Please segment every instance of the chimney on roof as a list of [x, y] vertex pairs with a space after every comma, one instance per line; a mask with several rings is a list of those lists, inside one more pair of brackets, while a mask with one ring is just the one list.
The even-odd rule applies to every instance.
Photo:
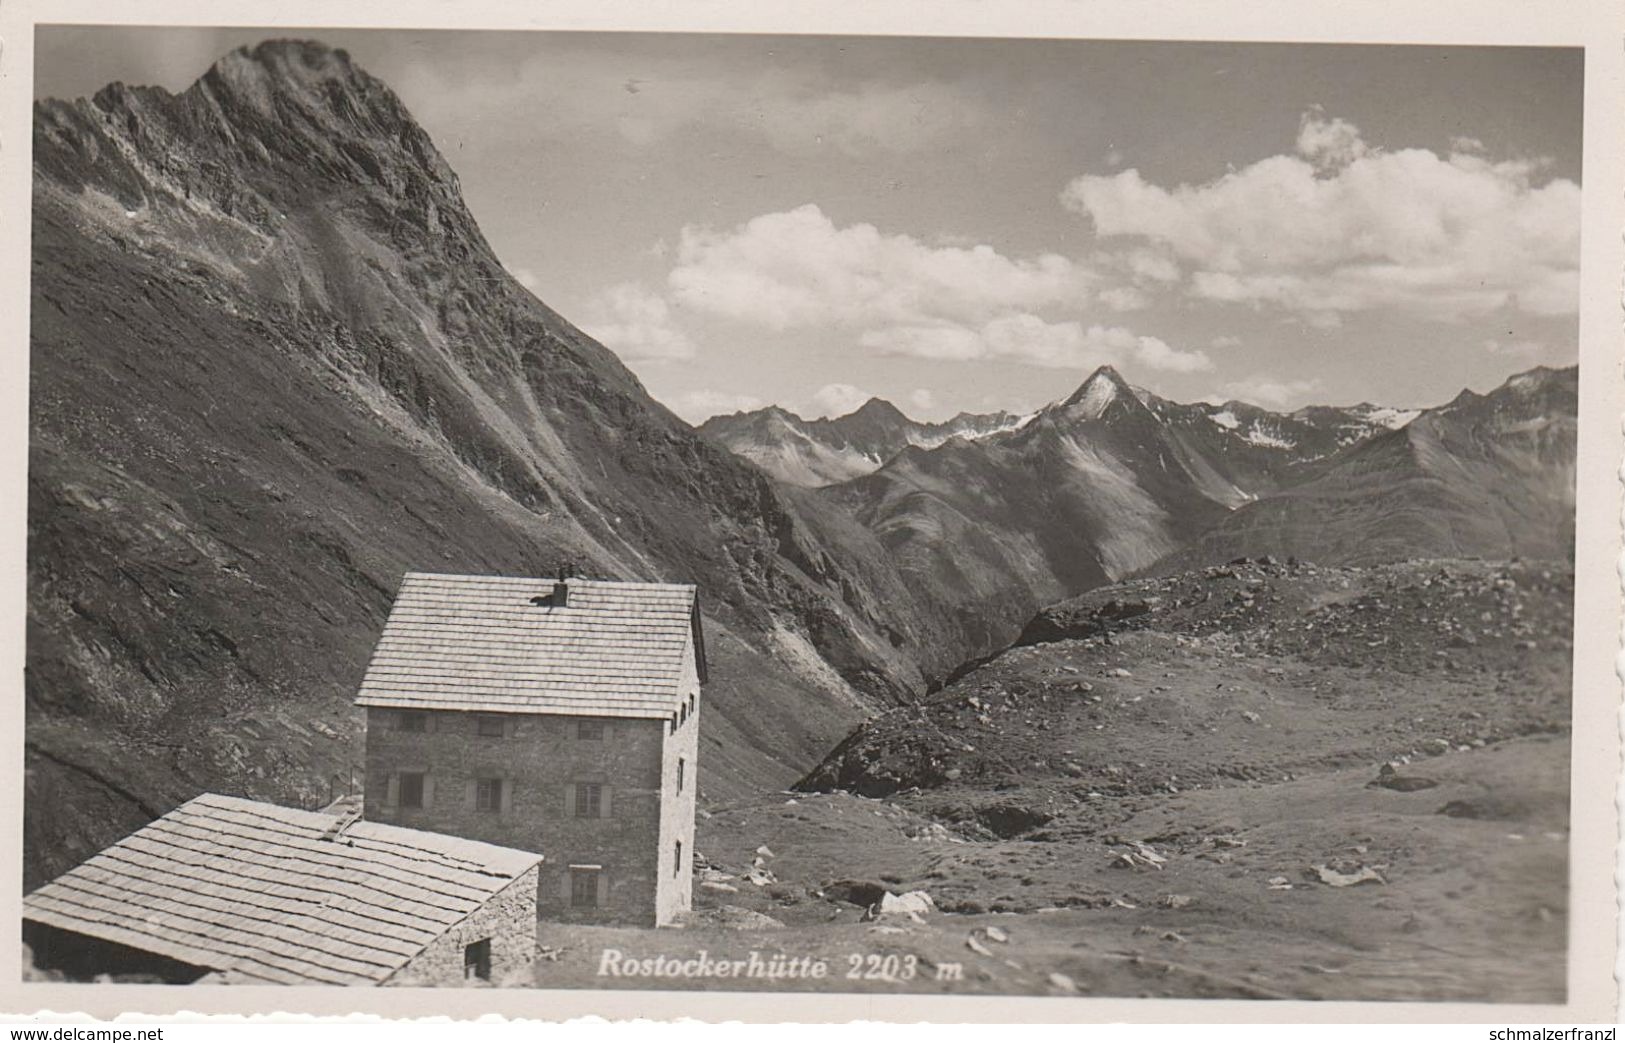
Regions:
[[363, 810], [359, 800], [350, 800], [348, 795], [332, 808], [336, 816], [333, 823], [324, 831], [321, 839], [327, 841], [337, 841], [343, 838], [345, 831], [362, 817]]
[[568, 564], [561, 564], [558, 569], [553, 591], [551, 602], [554, 607], [567, 607], [568, 603], [569, 588], [567, 580], [569, 568]]

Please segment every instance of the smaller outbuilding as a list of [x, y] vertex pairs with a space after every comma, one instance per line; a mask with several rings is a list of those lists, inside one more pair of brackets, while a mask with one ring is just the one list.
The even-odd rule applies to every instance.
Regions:
[[455, 985], [528, 979], [534, 962], [539, 854], [392, 825], [357, 820], [353, 814], [299, 810], [233, 797], [204, 793], [23, 898], [24, 936], [39, 968], [82, 980], [108, 975], [146, 981], [267, 984], [392, 985]]

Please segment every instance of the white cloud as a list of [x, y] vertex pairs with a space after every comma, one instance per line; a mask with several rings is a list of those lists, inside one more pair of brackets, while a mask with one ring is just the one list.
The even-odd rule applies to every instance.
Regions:
[[1176, 372], [1206, 371], [1213, 365], [1204, 352], [1177, 350], [1158, 338], [1139, 335], [1121, 327], [1085, 326], [1076, 321], [1048, 322], [1034, 315], [1022, 313], [998, 317], [976, 328], [950, 323], [896, 326], [864, 332], [859, 343], [885, 354], [941, 360], [1004, 360], [1051, 368], [1080, 369], [1107, 363]]
[[[1165, 371], [1190, 372], [1211, 369], [1211, 360], [1200, 350], [1182, 350], [1125, 329], [1049, 318], [1043, 312], [1078, 311], [1101, 278], [1092, 269], [1055, 254], [1012, 259], [985, 245], [959, 245], [940, 238], [928, 243], [907, 235], [884, 233], [869, 223], [839, 227], [814, 204], [790, 211], [761, 215], [729, 231], [685, 227], [668, 283], [673, 299], [687, 308], [777, 331], [808, 328], [849, 330], [861, 346], [886, 354], [946, 361], [1000, 360], [1042, 367], [1075, 368], [1109, 362]], [[1155, 251], [1141, 251], [1123, 261], [1125, 271], [1153, 284], [1165, 279], [1169, 262]], [[1149, 292], [1137, 286], [1119, 285], [1102, 290], [1097, 299], [1119, 312], [1148, 306]]]
[[1484, 315], [1506, 307], [1541, 315], [1571, 315], [1577, 307], [1580, 188], [1565, 178], [1536, 184], [1540, 161], [1489, 161], [1466, 142], [1445, 156], [1421, 148], [1386, 152], [1367, 146], [1353, 124], [1312, 112], [1303, 117], [1297, 140], [1299, 155], [1271, 156], [1205, 184], [1164, 188], [1147, 182], [1137, 170], [1076, 177], [1061, 194], [1065, 206], [1090, 218], [1099, 236], [1129, 238], [1165, 250], [1189, 270], [1187, 289], [1198, 298], [1285, 309], [1328, 325], [1342, 313], [1396, 309], [1444, 321]]
[[817, 410], [814, 416], [831, 417], [842, 416], [854, 411], [874, 396], [869, 392], [849, 384], [832, 382], [812, 394], [812, 401]]
[[812, 326], [957, 322], [982, 323], [1002, 312], [1052, 305], [1082, 303], [1092, 278], [1066, 258], [1050, 253], [1028, 259], [1010, 259], [987, 246], [933, 246], [907, 235], [883, 233], [869, 223], [838, 227], [814, 204], [788, 211], [761, 215], [727, 232], [685, 226], [669, 284], [676, 300], [694, 309], [779, 330]]
[[622, 283], [608, 289], [597, 296], [589, 305], [581, 328], [625, 360], [665, 361], [689, 359], [695, 355], [694, 343], [675, 323], [669, 306], [664, 298], [635, 283]]
[[1137, 338], [1131, 358], [1138, 364], [1153, 369], [1184, 373], [1210, 370], [1214, 367], [1208, 356], [1200, 350], [1182, 351], [1171, 347], [1163, 341], [1154, 337], [1142, 336]]
[[1181, 279], [1181, 271], [1176, 261], [1163, 249], [1152, 249], [1142, 248], [1128, 251], [1122, 256], [1121, 260], [1137, 282], [1175, 283]]
[[1308, 397], [1321, 390], [1323, 385], [1319, 378], [1296, 380], [1284, 380], [1262, 375], [1254, 375], [1243, 379], [1222, 384], [1208, 400], [1217, 405], [1226, 401], [1237, 400], [1260, 406], [1278, 409], [1306, 404]]
[[757, 409], [763, 406], [764, 402], [756, 396], [708, 389], [702, 389], [684, 392], [674, 396], [666, 403], [672, 411], [692, 423], [699, 423], [713, 416]]
[[1241, 337], [1230, 335], [1221, 335], [1213, 338], [1210, 342], [1210, 346], [1216, 349], [1226, 349], [1238, 347], [1244, 342]]
[[1151, 298], [1143, 291], [1134, 287], [1113, 287], [1099, 292], [1098, 297], [1102, 303], [1116, 311], [1127, 311], [1140, 310], [1149, 306]]
[[516, 281], [526, 289], [534, 293], [538, 290], [540, 283], [538, 276], [531, 269], [522, 267], [511, 268], [510, 273]]
[[1296, 144], [1298, 153], [1322, 168], [1334, 170], [1348, 165], [1368, 154], [1368, 150], [1356, 125], [1341, 118], [1326, 119], [1317, 105], [1313, 110], [1302, 115]]
[[936, 404], [935, 394], [930, 390], [925, 388], [917, 388], [910, 392], [908, 399], [911, 406], [920, 411], [928, 411], [934, 408]]

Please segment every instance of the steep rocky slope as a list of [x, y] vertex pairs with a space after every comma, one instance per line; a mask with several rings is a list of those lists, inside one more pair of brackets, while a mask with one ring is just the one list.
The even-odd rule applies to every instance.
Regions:
[[916, 788], [1002, 806], [1013, 784], [1045, 792], [1032, 823], [1059, 808], [1050, 786], [1128, 795], [1281, 778], [1289, 774], [1567, 729], [1573, 580], [1568, 564], [1434, 560], [1365, 567], [1247, 561], [1105, 587], [1045, 609], [1028, 624], [1016, 645], [968, 672], [920, 704], [887, 711], [855, 732], [799, 785], [810, 790], [840, 788], [878, 797]]
[[806, 420], [778, 406], [710, 418], [698, 429], [784, 483], [814, 489], [872, 473], [907, 446], [935, 447], [953, 438], [975, 439], [1016, 429], [1029, 418], [1003, 412], [988, 414], [963, 413], [937, 424], [914, 421], [886, 400], [871, 398], [860, 408], [839, 418]]
[[904, 588], [871, 534], [815, 499], [787, 492], [659, 407], [618, 360], [508, 278], [461, 200], [456, 175], [392, 93], [337, 50], [283, 41], [229, 54], [184, 94], [111, 85], [91, 100], [41, 102], [35, 111], [28, 568], [26, 882], [37, 882], [205, 787], [297, 803], [322, 800], [357, 764], [357, 722], [348, 704], [401, 574], [407, 569], [542, 574], [569, 560], [587, 575], [693, 580], [703, 588], [713, 665], [703, 760], [707, 791], [723, 795], [792, 779], [867, 711], [921, 687], [920, 664], [940, 670], [959, 660], [956, 636]]

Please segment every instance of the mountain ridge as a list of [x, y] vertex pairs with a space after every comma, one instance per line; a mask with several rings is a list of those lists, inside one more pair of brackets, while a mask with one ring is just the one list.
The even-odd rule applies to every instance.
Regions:
[[[990, 653], [1016, 636], [1010, 617], [1095, 587], [1151, 572], [1196, 567], [1237, 557], [1274, 555], [1322, 562], [1367, 564], [1419, 557], [1562, 555], [1564, 517], [1572, 528], [1573, 397], [1541, 398], [1543, 387], [1573, 387], [1576, 370], [1534, 370], [1514, 376], [1489, 397], [1466, 393], [1397, 427], [1398, 414], [1380, 416], [1356, 408], [1314, 407], [1293, 416], [1238, 405], [1180, 404], [1134, 389], [1113, 369], [1102, 366], [1065, 398], [1039, 411], [1018, 429], [976, 440], [905, 449], [871, 474], [816, 490], [867, 524], [889, 551], [913, 588], [940, 604], [1000, 604], [977, 649]], [[1506, 431], [1430, 436], [1440, 418], [1477, 409], [1505, 418], [1497, 403], [1525, 384], [1527, 397], [1561, 418], [1537, 447], [1518, 449], [1512, 442], [1543, 437], [1523, 430], [1516, 416]], [[1391, 454], [1408, 446], [1431, 461], [1412, 465], [1397, 457], [1362, 466], [1372, 454]], [[1504, 506], [1483, 494], [1505, 476]], [[1544, 525], [1551, 538], [1529, 534]]]
[[943, 612], [913, 597], [872, 535], [819, 500], [780, 487], [676, 418], [617, 358], [518, 285], [503, 269], [462, 200], [455, 174], [394, 93], [339, 52], [307, 41], [274, 41], [230, 53], [183, 93], [112, 85], [88, 99], [35, 104], [28, 566], [26, 880], [37, 883], [204, 788], [310, 806], [350, 783], [360, 726], [350, 702], [399, 578], [406, 570], [545, 575], [564, 560], [605, 578], [686, 580], [704, 588], [713, 668], [703, 785], [713, 797], [784, 784], [876, 706], [907, 698], [962, 657]]
[[930, 423], [914, 420], [888, 400], [873, 396], [857, 409], [838, 417], [808, 420], [779, 405], [714, 416], [703, 422], [698, 429], [784, 483], [818, 489], [872, 474], [909, 446], [934, 448], [956, 436], [978, 441], [1010, 435], [1045, 413], [1063, 409], [1078, 415], [1119, 403], [1118, 409], [1132, 411], [1134, 403], [1154, 411], [1158, 418], [1187, 428], [1181, 451], [1201, 470], [1217, 466], [1222, 475], [1209, 480], [1211, 492], [1233, 507], [1299, 478], [1307, 466], [1354, 442], [1404, 424], [1421, 411], [1363, 404], [1348, 407], [1311, 405], [1283, 414], [1243, 401], [1177, 403], [1130, 383], [1110, 364], [1097, 367], [1073, 391], [1028, 414], [962, 412], [946, 422]]
[[1170, 569], [1239, 556], [1299, 557], [1327, 564], [1370, 564], [1408, 557], [1565, 558], [1573, 553], [1578, 391], [1578, 367], [1539, 367], [1514, 374], [1485, 395], [1465, 389], [1447, 404], [1420, 411], [1410, 422], [1350, 447], [1319, 474], [1274, 496], [1239, 508], [1190, 547], [1157, 567]]
[[1018, 428], [1028, 418], [1002, 411], [989, 414], [962, 412], [946, 421], [934, 423], [914, 420], [888, 400], [873, 395], [854, 411], [835, 417], [807, 419], [779, 405], [711, 417], [698, 426], [698, 431], [760, 467], [781, 483], [816, 489], [870, 473], [909, 446], [935, 447], [952, 438], [978, 439]]

